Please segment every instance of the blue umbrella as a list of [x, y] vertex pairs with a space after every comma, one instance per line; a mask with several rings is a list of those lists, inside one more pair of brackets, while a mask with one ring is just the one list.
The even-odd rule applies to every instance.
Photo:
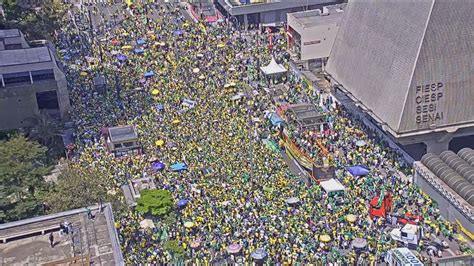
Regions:
[[251, 253], [252, 258], [254, 258], [256, 260], [262, 260], [268, 255], [266, 251], [260, 248], [259, 248], [255, 250]]
[[181, 30], [175, 30], [173, 33], [173, 34], [178, 36], [183, 34], [184, 32]]
[[139, 39], [135, 42], [139, 45], [142, 45], [146, 43], [146, 41], [142, 39]]
[[144, 75], [146, 78], [154, 76], [156, 74], [152, 71], [148, 71], [147, 73], [146, 71]]
[[352, 176], [364, 176], [368, 175], [370, 171], [369, 170], [367, 166], [361, 165], [355, 165], [357, 166], [347, 167], [347, 169]]
[[155, 171], [160, 171], [164, 169], [165, 168], [165, 164], [161, 162], [155, 161], [157, 162], [153, 162], [151, 165], [151, 166], [153, 170], [153, 171], [157, 172]]
[[122, 54], [118, 54], [120, 55], [117, 55], [117, 59], [120, 61], [125, 61], [129, 58], [128, 57]]
[[136, 48], [135, 50], [134, 48], [134, 53], [137, 54], [143, 54], [144, 52], [144, 50], [140, 48]]
[[177, 204], [179, 208], [181, 208], [185, 207], [188, 203], [189, 201], [186, 199], [182, 199], [180, 200], [179, 200]]
[[156, 110], [159, 111], [163, 111], [164, 110], [164, 106], [161, 104], [157, 104], [156, 106]]

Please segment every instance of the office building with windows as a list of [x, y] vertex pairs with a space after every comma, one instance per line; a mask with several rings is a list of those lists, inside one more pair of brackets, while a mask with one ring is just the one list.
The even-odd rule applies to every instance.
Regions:
[[9, 130], [24, 127], [32, 126], [33, 118], [41, 112], [39, 111], [47, 112], [52, 118], [61, 119], [66, 118], [70, 107], [66, 78], [55, 56], [54, 51], [48, 46], [30, 48], [20, 31], [16, 30], [4, 30], [0, 32], [0, 130]]

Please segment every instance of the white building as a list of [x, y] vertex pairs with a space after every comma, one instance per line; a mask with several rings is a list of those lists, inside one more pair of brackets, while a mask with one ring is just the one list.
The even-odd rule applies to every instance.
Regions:
[[314, 63], [320, 64], [325, 62], [329, 56], [337, 35], [346, 4], [340, 4], [325, 7], [321, 10], [319, 9], [301, 12], [287, 14], [288, 27], [287, 28], [287, 34], [289, 50], [294, 56], [296, 60], [304, 64], [306, 70]]

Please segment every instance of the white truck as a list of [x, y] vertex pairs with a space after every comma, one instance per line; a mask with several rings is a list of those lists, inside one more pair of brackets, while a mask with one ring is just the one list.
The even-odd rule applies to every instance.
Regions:
[[424, 265], [416, 256], [412, 251], [407, 248], [395, 248], [397, 249], [392, 249], [387, 252], [385, 256], [385, 262], [390, 266], [422, 266]]

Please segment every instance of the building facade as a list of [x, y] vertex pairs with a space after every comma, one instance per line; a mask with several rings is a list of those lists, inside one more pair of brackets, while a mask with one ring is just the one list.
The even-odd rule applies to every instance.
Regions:
[[287, 29], [288, 47], [291, 53], [295, 55], [295, 61], [301, 61], [307, 70], [312, 61], [317, 61], [318, 65], [323, 64], [329, 56], [338, 32], [346, 4], [327, 6], [323, 7], [322, 11], [319, 9], [287, 14]]
[[329, 77], [335, 84], [352, 97], [361, 108], [380, 124], [382, 128], [396, 138], [398, 142], [404, 145], [419, 143], [426, 144], [427, 152], [439, 153], [447, 149], [451, 140], [455, 137], [468, 136], [474, 134], [474, 89], [473, 52], [474, 34], [472, 27], [474, 20], [474, 5], [467, 5], [464, 0], [442, 1], [433, 0], [425, 1], [354, 0], [349, 2], [326, 68]]
[[257, 25], [278, 25], [286, 22], [288, 13], [291, 13], [315, 9], [328, 5], [341, 3], [343, 0], [295, 0], [287, 1], [265, 0], [248, 0], [244, 1], [240, 0], [217, 0], [216, 5], [219, 11], [226, 17], [235, 17], [240, 25], [244, 25], [246, 26], [250, 24]]
[[40, 111], [46, 112], [54, 118], [63, 119], [67, 117], [70, 106], [66, 78], [59, 65], [52, 49], [45, 46], [32, 48], [27, 45], [26, 40], [22, 37], [11, 37], [3, 31], [0, 31], [1, 41], [4, 45], [2, 50], [0, 50], [0, 130], [9, 130], [24, 127], [28, 127], [33, 125], [33, 118], [40, 113]]

